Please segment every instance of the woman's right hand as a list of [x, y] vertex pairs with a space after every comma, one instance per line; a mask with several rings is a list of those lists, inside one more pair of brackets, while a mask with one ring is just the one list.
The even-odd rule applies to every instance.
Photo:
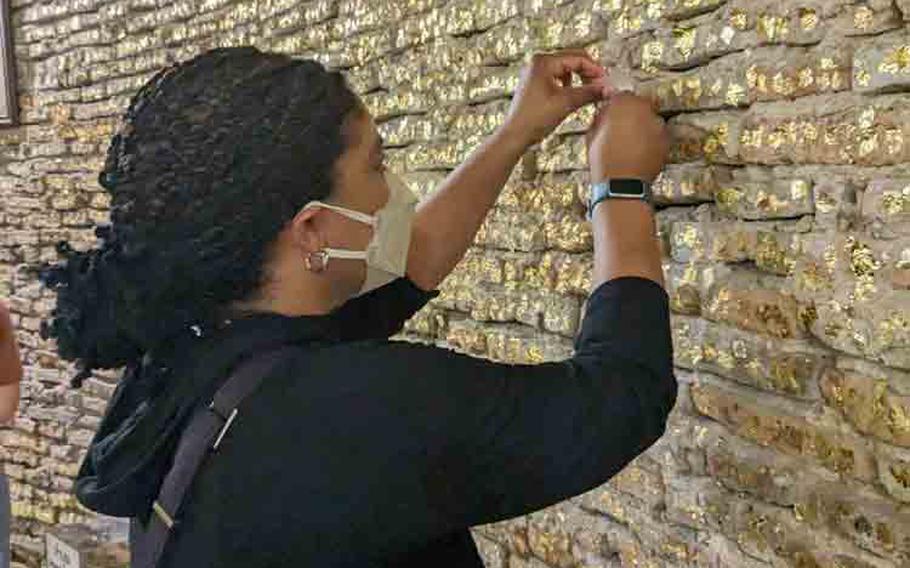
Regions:
[[664, 121], [655, 111], [655, 103], [652, 99], [627, 92], [620, 92], [613, 95], [602, 103], [593, 119], [586, 135], [587, 152], [592, 183], [608, 178], [634, 178], [652, 182], [664, 167], [669, 150], [669, 139]]

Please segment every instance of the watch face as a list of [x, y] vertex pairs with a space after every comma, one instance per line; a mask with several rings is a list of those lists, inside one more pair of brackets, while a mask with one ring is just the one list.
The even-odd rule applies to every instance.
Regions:
[[610, 182], [610, 192], [614, 194], [629, 195], [642, 195], [644, 191], [643, 183], [639, 180], [631, 179], [612, 179]]

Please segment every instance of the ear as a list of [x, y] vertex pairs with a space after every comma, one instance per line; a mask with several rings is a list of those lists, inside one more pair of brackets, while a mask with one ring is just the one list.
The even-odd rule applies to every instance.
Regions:
[[316, 216], [321, 208], [316, 207], [312, 207], [307, 209], [299, 211], [287, 226], [291, 245], [300, 250], [301, 253], [314, 252], [324, 247], [324, 241], [319, 230]]

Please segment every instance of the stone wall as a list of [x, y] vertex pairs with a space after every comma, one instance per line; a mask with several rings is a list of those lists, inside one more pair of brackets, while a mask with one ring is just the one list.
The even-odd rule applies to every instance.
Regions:
[[[910, 3], [906, 0], [499, 0], [317, 0], [11, 0], [22, 127], [0, 131], [3, 162], [0, 172], [0, 296], [11, 301], [27, 368], [21, 417], [3, 434], [2, 459], [12, 482], [16, 555], [36, 566], [46, 526], [93, 521], [70, 496], [71, 480], [112, 388], [114, 372], [96, 375], [78, 392], [61, 388], [73, 372], [36, 333], [53, 300], [21, 272], [22, 263], [55, 257], [53, 244], [61, 238], [92, 244], [91, 223], [105, 221], [108, 199], [96, 181], [112, 131], [133, 92], [160, 67], [219, 45], [252, 44], [344, 68], [380, 123], [392, 164], [423, 196], [503, 119], [524, 57], [535, 50], [584, 46], [597, 57], [629, 68], [640, 87], [658, 95], [675, 140], [671, 162], [657, 185], [680, 395], [665, 437], [605, 486], [529, 516], [473, 529], [489, 567], [527, 568], [593, 566], [910, 566], [910, 82]], [[410, 321], [400, 339], [435, 342], [499, 361], [536, 362], [568, 357], [590, 283], [593, 238], [582, 214], [585, 174], [583, 133], [591, 114], [583, 111], [525, 155], [464, 260], [442, 286], [443, 293]]]

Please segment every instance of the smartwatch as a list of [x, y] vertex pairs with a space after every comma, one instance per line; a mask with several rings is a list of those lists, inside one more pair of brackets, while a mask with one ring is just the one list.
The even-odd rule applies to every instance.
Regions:
[[591, 184], [591, 191], [587, 206], [586, 217], [589, 223], [592, 219], [593, 210], [596, 204], [605, 199], [612, 198], [641, 199], [653, 207], [653, 199], [650, 183], [640, 179], [630, 178], [609, 178], [599, 182]]

